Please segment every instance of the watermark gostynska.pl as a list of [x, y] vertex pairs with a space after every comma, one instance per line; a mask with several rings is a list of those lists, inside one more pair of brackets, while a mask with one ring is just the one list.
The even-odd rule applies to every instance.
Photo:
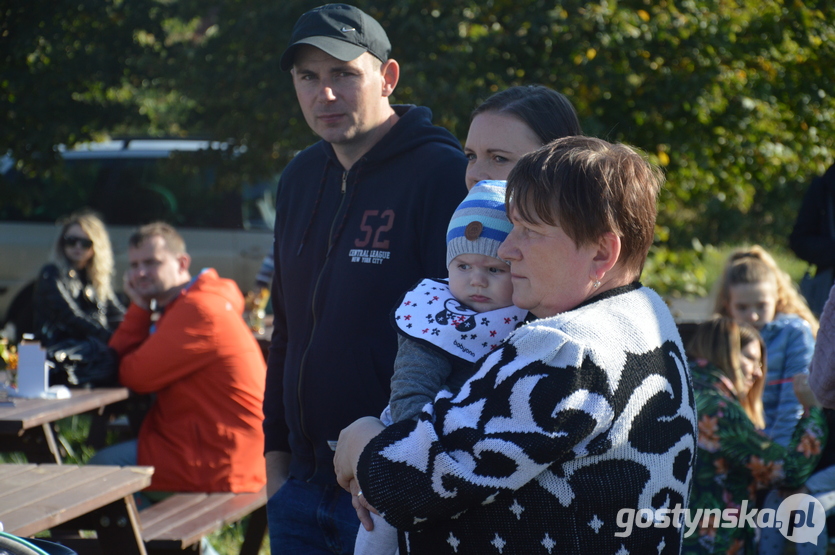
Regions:
[[648, 509], [621, 509], [617, 515], [617, 523], [619, 531], [614, 534], [618, 537], [629, 537], [634, 527], [643, 528], [655, 527], [662, 528], [673, 526], [677, 528], [684, 528], [684, 536], [689, 537], [701, 527], [726, 528], [748, 527], [769, 528], [778, 528], [788, 540], [798, 543], [815, 543], [825, 524], [826, 516], [822, 504], [814, 496], [803, 494], [794, 494], [783, 500], [776, 510], [749, 508], [748, 501], [743, 501], [740, 507], [720, 509], [685, 509], [678, 505], [674, 508]]

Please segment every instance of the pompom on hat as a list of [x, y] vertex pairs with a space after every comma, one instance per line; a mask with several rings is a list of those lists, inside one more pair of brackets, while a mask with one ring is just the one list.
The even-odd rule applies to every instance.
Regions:
[[512, 225], [507, 216], [505, 204], [506, 181], [489, 180], [479, 182], [472, 188], [453, 214], [447, 232], [447, 254], [446, 263], [448, 268], [453, 259], [462, 254], [481, 254], [492, 257], [498, 258], [497, 253], [499, 247], [512, 229]]

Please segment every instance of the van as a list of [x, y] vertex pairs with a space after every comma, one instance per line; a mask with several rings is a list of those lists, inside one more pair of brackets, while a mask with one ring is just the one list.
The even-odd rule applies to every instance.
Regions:
[[251, 289], [262, 260], [273, 248], [274, 199], [278, 178], [250, 183], [240, 178], [235, 166], [236, 154], [227, 143], [181, 139], [117, 139], [103, 142], [82, 144], [72, 149], [58, 149], [64, 163], [47, 178], [27, 178], [16, 171], [8, 156], [0, 160], [0, 321], [0, 328], [5, 327], [7, 336], [17, 337], [31, 326], [31, 303], [32, 287], [38, 271], [48, 260], [59, 230], [56, 220], [81, 208], [91, 208], [101, 215], [108, 229], [113, 247], [116, 267], [113, 286], [119, 292], [127, 265], [127, 243], [129, 235], [141, 224], [161, 220], [174, 225], [183, 236], [192, 259], [192, 274], [205, 267], [214, 267], [222, 277], [233, 279], [244, 293]]

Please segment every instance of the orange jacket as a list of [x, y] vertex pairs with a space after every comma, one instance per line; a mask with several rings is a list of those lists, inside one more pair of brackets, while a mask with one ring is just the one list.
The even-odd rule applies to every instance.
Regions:
[[138, 464], [156, 467], [150, 489], [164, 491], [237, 492], [258, 491], [266, 482], [263, 454], [262, 408], [266, 369], [259, 346], [242, 318], [244, 300], [236, 284], [231, 280], [220, 278], [214, 269], [207, 269], [165, 309], [151, 335], [151, 312], [131, 304], [122, 323], [108, 342], [120, 356], [120, 382], [137, 393], [157, 393], [156, 400], [141, 427], [138, 440]]

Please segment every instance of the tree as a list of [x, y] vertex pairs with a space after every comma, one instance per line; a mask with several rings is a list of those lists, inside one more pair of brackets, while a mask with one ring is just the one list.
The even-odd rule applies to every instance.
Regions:
[[74, 144], [123, 125], [139, 128], [148, 123], [130, 97], [124, 93], [125, 84], [141, 87], [143, 79], [140, 70], [145, 58], [154, 54], [154, 45], [146, 38], [165, 35], [160, 25], [158, 3], [152, 0], [4, 0], [0, 5], [0, 111], [4, 122], [0, 129], [0, 141], [18, 163], [18, 168], [27, 174], [48, 171], [54, 164], [53, 146], [60, 144]]

